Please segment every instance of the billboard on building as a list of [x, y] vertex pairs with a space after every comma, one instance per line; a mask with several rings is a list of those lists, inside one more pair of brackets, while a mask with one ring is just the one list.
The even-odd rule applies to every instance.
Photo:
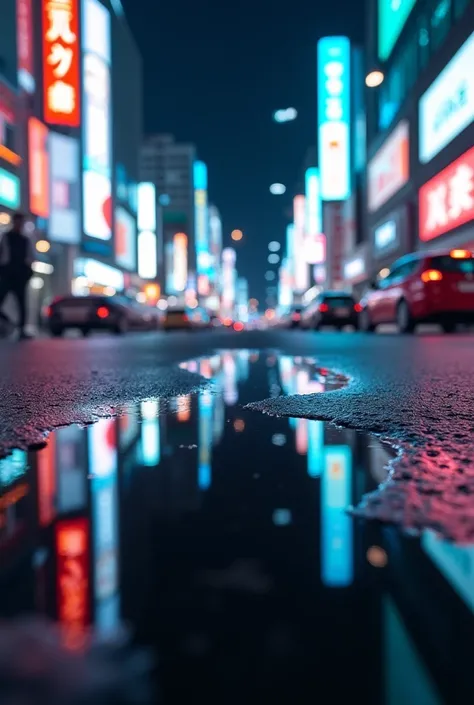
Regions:
[[474, 121], [474, 32], [470, 36], [420, 99], [419, 106], [419, 158], [422, 163], [427, 163], [469, 125]]
[[126, 269], [134, 271], [137, 263], [137, 231], [135, 219], [121, 206], [117, 206], [115, 210], [115, 235], [114, 239], [115, 247], [115, 257], [117, 264]]
[[49, 136], [50, 198], [50, 215], [48, 223], [48, 236], [53, 241], [69, 244], [79, 244], [81, 227], [80, 216], [80, 157], [78, 140], [55, 132], [50, 132]]
[[83, 0], [83, 33], [82, 37], [83, 59], [83, 82], [84, 86], [83, 105], [83, 187], [84, 231], [87, 236], [108, 241], [112, 236], [112, 200], [111, 187], [112, 165], [111, 105], [110, 48], [110, 16], [108, 10], [97, 0]]
[[49, 214], [49, 163], [48, 140], [49, 130], [43, 123], [34, 117], [30, 117], [28, 121], [28, 139], [29, 173], [29, 195], [30, 209], [31, 213], [43, 218], [48, 218]]
[[344, 200], [349, 197], [351, 191], [350, 136], [350, 64], [351, 50], [349, 38], [336, 36], [334, 37], [325, 37], [318, 42], [317, 52], [318, 70], [318, 127], [319, 161], [321, 184], [321, 196], [324, 201]]
[[474, 146], [419, 189], [419, 236], [422, 241], [429, 241], [473, 220], [474, 216]]
[[138, 273], [141, 278], [146, 279], [154, 279], [157, 275], [157, 242], [156, 233], [149, 231], [141, 231], [138, 236]]
[[32, 0], [16, 0], [17, 26], [17, 55], [18, 85], [25, 91], [29, 93], [34, 93], [36, 85], [34, 73], [34, 56], [33, 31]]
[[173, 288], [175, 292], [183, 292], [186, 288], [188, 277], [188, 239], [185, 233], [178, 233], [174, 235], [173, 242], [173, 266], [174, 284]]
[[306, 170], [305, 179], [306, 212], [305, 221], [305, 234], [304, 249], [306, 262], [309, 264], [320, 264], [325, 261], [326, 247], [326, 239], [323, 233], [322, 218], [322, 208], [320, 178], [318, 167], [311, 167]]
[[138, 230], [149, 230], [156, 231], [156, 190], [154, 184], [146, 182], [138, 183], [137, 194], [138, 207], [137, 218]]
[[197, 265], [197, 272], [198, 276], [205, 276], [209, 277], [210, 269], [209, 242], [208, 199], [207, 192], [208, 184], [207, 171], [207, 167], [205, 163], [201, 161], [195, 161], [193, 169], [194, 190], [195, 212], [195, 242]]
[[18, 209], [20, 202], [20, 180], [18, 176], [9, 172], [2, 168], [0, 168], [0, 204], [14, 210]]
[[44, 120], [50, 124], [72, 127], [79, 127], [81, 119], [80, 73], [79, 8], [79, 0], [41, 0], [42, 4], [43, 84], [43, 106]]
[[409, 126], [407, 121], [403, 120], [397, 126], [369, 162], [367, 171], [368, 191], [368, 208], [370, 212], [374, 212], [394, 195], [408, 182], [409, 176]]
[[388, 59], [416, 1], [417, 0], [378, 0], [378, 56], [383, 61]]

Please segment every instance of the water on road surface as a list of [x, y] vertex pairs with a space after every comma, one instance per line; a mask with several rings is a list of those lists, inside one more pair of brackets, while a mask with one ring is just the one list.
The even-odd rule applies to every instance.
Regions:
[[18, 450], [0, 462], [0, 616], [7, 617], [34, 612], [58, 620], [75, 641], [92, 625], [99, 635], [112, 636], [121, 624], [130, 624], [137, 644], [151, 646], [157, 657], [157, 681], [163, 703], [188, 703], [196, 699], [209, 703], [342, 703], [356, 698], [368, 705], [424, 705], [471, 702], [474, 694], [470, 665], [474, 633], [474, 547], [449, 544], [428, 531], [420, 537], [406, 537], [394, 528], [353, 520], [346, 510], [385, 479], [389, 450], [372, 438], [313, 420], [269, 417], [242, 408], [251, 400], [285, 394], [310, 394], [337, 388], [345, 382], [306, 358], [233, 349], [182, 365], [214, 381], [212, 389], [166, 401], [150, 400], [132, 406], [118, 419], [104, 419], [89, 427], [69, 426], [52, 433], [45, 449], [28, 453]]

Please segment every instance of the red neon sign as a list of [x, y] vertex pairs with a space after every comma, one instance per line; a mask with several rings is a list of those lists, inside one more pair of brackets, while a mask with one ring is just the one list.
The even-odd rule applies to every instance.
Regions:
[[79, 642], [90, 620], [89, 597], [89, 527], [87, 519], [76, 519], [60, 521], [56, 526], [57, 585], [57, 602], [58, 620], [67, 629], [70, 638], [69, 643], [77, 638]]
[[474, 146], [423, 186], [419, 191], [419, 236], [422, 241], [429, 241], [445, 233], [474, 219]]
[[80, 55], [79, 32], [79, 13], [78, 0], [43, 0], [43, 38], [44, 120], [51, 124], [79, 127], [80, 123], [80, 84], [79, 67]]

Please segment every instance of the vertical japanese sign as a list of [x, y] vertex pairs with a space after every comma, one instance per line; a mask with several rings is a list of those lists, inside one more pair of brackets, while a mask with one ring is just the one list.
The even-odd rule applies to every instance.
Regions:
[[296, 195], [293, 200], [293, 220], [294, 228], [293, 232], [294, 242], [294, 249], [293, 253], [294, 261], [294, 291], [303, 292], [309, 287], [309, 269], [305, 255], [305, 235], [306, 213], [306, 200], [304, 195]]
[[79, 40], [79, 13], [78, 0], [42, 0], [43, 18], [43, 73], [44, 119], [47, 123], [72, 127], [80, 127], [80, 91], [79, 58], [80, 47]]
[[82, 35], [84, 92], [83, 99], [83, 185], [84, 231], [87, 236], [108, 241], [112, 236], [112, 227], [113, 213], [111, 187], [112, 165], [111, 100], [111, 84], [110, 69], [111, 55], [110, 38], [111, 28], [109, 11], [97, 0], [83, 0], [83, 31]]
[[455, 228], [474, 220], [474, 146], [436, 176], [425, 184], [419, 191], [419, 236], [422, 241], [429, 241]]
[[29, 93], [35, 92], [34, 63], [33, 33], [32, 10], [32, 0], [16, 0], [17, 22], [17, 51], [18, 73], [18, 82], [21, 88]]
[[324, 37], [318, 43], [317, 53], [318, 71], [318, 106], [319, 162], [321, 178], [321, 196], [323, 200], [343, 200], [349, 197], [351, 191], [350, 142], [350, 61], [351, 53], [350, 42], [348, 37]]
[[305, 246], [304, 246], [306, 262], [313, 265], [324, 263], [326, 255], [326, 240], [325, 236], [322, 232], [322, 207], [319, 168], [311, 167], [306, 170], [305, 178], [306, 212], [305, 223]]

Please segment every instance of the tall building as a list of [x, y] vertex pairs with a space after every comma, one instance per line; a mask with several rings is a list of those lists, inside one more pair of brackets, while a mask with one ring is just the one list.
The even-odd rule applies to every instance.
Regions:
[[177, 290], [173, 271], [176, 258], [174, 253], [175, 235], [185, 234], [187, 239], [187, 260], [188, 278], [192, 280], [196, 275], [195, 210], [194, 165], [196, 161], [196, 147], [191, 144], [175, 142], [174, 137], [168, 134], [154, 134], [146, 137], [141, 148], [140, 171], [141, 181], [154, 183], [162, 218], [162, 255], [159, 259], [160, 265], [159, 277], [167, 294], [182, 293]]
[[368, 237], [372, 250], [374, 274], [391, 265], [394, 260], [408, 252], [429, 248], [474, 247], [474, 4], [469, 0], [428, 0], [424, 2], [405, 0], [396, 4], [387, 0], [367, 0], [368, 38], [365, 68], [382, 70], [384, 77], [382, 84], [366, 91], [368, 140], [367, 189], [366, 205]]

